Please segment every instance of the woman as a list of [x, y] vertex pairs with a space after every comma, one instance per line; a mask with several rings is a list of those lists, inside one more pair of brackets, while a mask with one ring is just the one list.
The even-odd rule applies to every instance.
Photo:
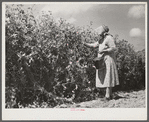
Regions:
[[106, 100], [106, 101], [111, 99], [112, 97], [112, 87], [116, 86], [114, 85], [119, 85], [118, 73], [117, 70], [115, 62], [116, 62], [114, 51], [116, 50], [116, 48], [113, 37], [111, 36], [113, 35], [108, 34], [109, 28], [107, 26], [103, 25], [98, 28], [98, 31], [103, 38], [104, 39], [102, 39], [97, 42], [91, 44], [87, 43], [86, 44], [83, 40], [84, 45], [88, 46], [89, 47], [96, 47], [98, 46], [99, 48], [98, 57], [100, 57], [104, 56], [104, 60], [105, 62], [106, 68], [105, 68], [101, 70], [96, 69], [96, 87], [101, 88], [106, 88], [106, 94], [104, 99], [102, 100]]

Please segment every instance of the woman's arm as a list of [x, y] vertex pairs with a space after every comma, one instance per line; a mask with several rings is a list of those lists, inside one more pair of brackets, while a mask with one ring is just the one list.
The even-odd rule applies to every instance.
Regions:
[[89, 44], [89, 43], [84, 42], [84, 46], [85, 45], [88, 47], [97, 47], [98, 46], [98, 42], [92, 43]]
[[[99, 43], [98, 42], [92, 43], [87, 43], [85, 42], [86, 38], [85, 37], [81, 37], [82, 39], [83, 46], [84, 45], [88, 47], [95, 47], [99, 46]], [[89, 39], [88, 38], [88, 40], [89, 40]]]

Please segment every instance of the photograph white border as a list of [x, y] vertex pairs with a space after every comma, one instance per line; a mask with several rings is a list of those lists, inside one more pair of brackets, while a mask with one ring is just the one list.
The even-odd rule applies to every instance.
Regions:
[[[2, 5], [2, 120], [147, 120], [147, 18], [148, 20], [147, 11], [147, 2], [43, 2], [3, 2]], [[146, 71], [146, 88], [145, 92], [146, 96], [146, 107], [144, 108], [82, 108], [86, 111], [71, 111], [71, 108], [59, 108], [61, 109], [55, 108], [50, 108], [30, 109], [6, 109], [5, 106], [5, 5], [8, 4], [67, 4], [65, 3], [72, 4], [120, 4], [144, 4], [145, 6], [145, 45]]]

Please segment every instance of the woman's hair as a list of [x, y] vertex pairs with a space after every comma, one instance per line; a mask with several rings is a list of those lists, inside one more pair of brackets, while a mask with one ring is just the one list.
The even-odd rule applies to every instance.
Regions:
[[99, 35], [99, 41], [98, 42], [99, 44], [102, 43], [103, 39], [108, 35], [109, 30], [108, 26], [102, 25], [102, 26], [104, 30], [104, 32], [103, 33]]
[[105, 38], [104, 34], [100, 34], [98, 38], [98, 42], [99, 44], [103, 42], [104, 36]]

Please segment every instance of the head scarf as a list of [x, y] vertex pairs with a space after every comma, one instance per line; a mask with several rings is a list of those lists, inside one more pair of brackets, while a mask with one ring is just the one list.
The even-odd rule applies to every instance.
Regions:
[[108, 26], [104, 25], [102, 25], [103, 28], [106, 33], [110, 32], [109, 31], [109, 30]]

